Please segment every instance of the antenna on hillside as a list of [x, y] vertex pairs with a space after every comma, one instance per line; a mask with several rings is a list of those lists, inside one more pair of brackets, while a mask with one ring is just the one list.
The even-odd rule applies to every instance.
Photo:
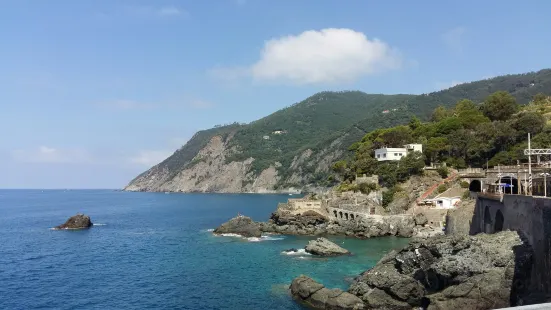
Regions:
[[530, 133], [528, 133], [528, 150], [529, 156], [528, 154], [528, 159], [529, 167], [528, 165], [529, 173], [529, 195], [532, 196], [532, 179], [531, 160], [531, 144]]

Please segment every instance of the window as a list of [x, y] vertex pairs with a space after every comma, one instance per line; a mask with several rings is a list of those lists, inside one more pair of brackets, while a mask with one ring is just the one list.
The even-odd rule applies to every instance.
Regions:
[[387, 153], [383, 154], [383, 158], [386, 158], [386, 154]]
[[380, 158], [380, 154], [377, 154], [377, 158]]
[[394, 153], [394, 156], [398, 156], [398, 153]]
[[397, 154], [400, 156], [403, 156], [403, 154], [401, 153]]

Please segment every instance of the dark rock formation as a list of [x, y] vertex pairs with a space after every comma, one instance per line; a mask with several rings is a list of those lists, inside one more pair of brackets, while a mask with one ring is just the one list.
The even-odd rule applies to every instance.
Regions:
[[325, 238], [321, 237], [314, 240], [311, 240], [305, 248], [306, 252], [314, 255], [325, 256], [336, 256], [341, 255], [350, 254], [350, 252]]
[[238, 234], [245, 237], [261, 237], [261, 232], [259, 223], [254, 222], [250, 217], [242, 216], [238, 216], [233, 218], [219, 227], [214, 230], [214, 234], [220, 234], [229, 233]]
[[366, 238], [384, 236], [391, 236], [412, 237], [414, 232], [415, 223], [411, 216], [386, 216], [379, 219], [372, 219], [360, 218], [353, 220], [334, 222], [330, 221], [328, 217], [314, 211], [308, 211], [300, 215], [296, 215], [286, 211], [276, 210], [271, 216], [268, 222], [260, 223], [260, 229], [265, 232], [295, 235], [341, 235], [354, 236], [358, 238]]
[[71, 217], [63, 224], [55, 227], [55, 229], [85, 229], [90, 227], [94, 224], [91, 221], [89, 216], [81, 214], [77, 214], [77, 215]]
[[422, 213], [417, 213], [416, 215], [415, 213], [414, 220], [416, 225], [420, 225], [422, 226], [426, 224], [427, 224], [428, 220], [424, 214]]
[[361, 298], [369, 309], [410, 309], [415, 306], [430, 309], [493, 309], [518, 304], [524, 293], [516, 287], [519, 282], [526, 288], [526, 281], [529, 281], [532, 252], [531, 248], [523, 243], [516, 232], [508, 231], [490, 235], [482, 234], [474, 236], [459, 235], [434, 237], [424, 240], [415, 240], [400, 251], [393, 251], [381, 259], [376, 266], [360, 275], [347, 291]]
[[476, 199], [469, 199], [467, 200], [461, 201], [457, 208], [449, 210], [446, 219], [446, 234], [462, 234], [467, 235], [470, 231], [471, 222], [474, 214], [475, 205]]
[[354, 295], [339, 289], [329, 289], [324, 287], [323, 285], [304, 275], [301, 275], [294, 279], [290, 287], [292, 296], [298, 301], [316, 309], [334, 309], [353, 310], [366, 309], [361, 299]]

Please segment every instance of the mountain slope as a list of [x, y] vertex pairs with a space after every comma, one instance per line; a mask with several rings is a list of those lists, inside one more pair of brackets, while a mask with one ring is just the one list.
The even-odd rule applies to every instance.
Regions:
[[527, 103], [534, 94], [541, 92], [551, 95], [551, 70], [542, 70], [525, 74], [509, 75], [459, 85], [442, 91], [419, 95], [391, 95], [367, 94], [358, 91], [336, 92], [321, 92], [293, 105], [246, 125], [235, 124], [198, 132], [189, 142], [164, 161], [135, 178], [125, 189], [133, 191], [229, 192], [263, 192], [286, 191], [290, 189], [330, 185], [328, 179], [331, 163], [346, 156], [348, 147], [370, 130], [406, 123], [413, 114], [426, 121], [436, 106], [443, 105], [448, 107], [465, 98], [479, 102], [495, 91], [504, 90], [514, 95], [521, 104]]

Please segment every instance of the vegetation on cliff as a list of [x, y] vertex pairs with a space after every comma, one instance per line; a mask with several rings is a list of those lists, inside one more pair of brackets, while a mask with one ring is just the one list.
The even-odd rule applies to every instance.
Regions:
[[[138, 188], [141, 181], [162, 173], [162, 180], [169, 181], [180, 172], [200, 161], [196, 156], [213, 136], [221, 135], [231, 150], [225, 158], [227, 164], [253, 158], [250, 170], [256, 176], [267, 167], [276, 166], [278, 173], [278, 187], [285, 188], [292, 186], [301, 187], [307, 185], [328, 186], [336, 184], [330, 168], [331, 163], [347, 157], [350, 153], [347, 148], [373, 130], [407, 123], [415, 116], [412, 124], [401, 126], [402, 130], [410, 130], [414, 140], [423, 136], [432, 137], [432, 141], [421, 141], [428, 143], [434, 152], [422, 154], [428, 160], [443, 160], [445, 156], [462, 158], [453, 166], [464, 166], [470, 163], [481, 164], [487, 156], [504, 163], [515, 161], [513, 146], [519, 144], [519, 140], [507, 141], [506, 147], [498, 151], [485, 149], [482, 145], [478, 148], [471, 148], [469, 131], [481, 129], [470, 125], [470, 118], [479, 126], [492, 126], [496, 142], [503, 140], [511, 128], [518, 132], [519, 138], [527, 129], [522, 126], [535, 116], [532, 110], [525, 110], [526, 115], [519, 115], [514, 127], [507, 127], [510, 122], [502, 120], [500, 115], [474, 113], [469, 109], [460, 117], [449, 115], [459, 100], [468, 99], [477, 107], [492, 93], [503, 91], [511, 95], [517, 104], [527, 104], [536, 93], [551, 94], [551, 69], [530, 73], [504, 76], [463, 84], [441, 91], [419, 95], [395, 95], [367, 94], [358, 91], [322, 92], [249, 124], [233, 124], [200, 131], [185, 145], [164, 161], [130, 182]], [[433, 114], [440, 127], [427, 125], [421, 122], [430, 120]], [[464, 129], [456, 136], [449, 135], [460, 127]], [[449, 150], [439, 151], [439, 147], [454, 146]], [[420, 125], [420, 129], [412, 129], [415, 125]], [[464, 123], [458, 123], [458, 118], [462, 119]], [[254, 183], [254, 176], [249, 179]], [[481, 143], [486, 141], [478, 139]]]
[[[431, 163], [444, 163], [455, 168], [476, 167], [514, 164], [526, 161], [523, 151], [527, 146], [527, 133], [532, 135], [532, 147], [537, 148], [551, 147], [551, 97], [539, 93], [525, 106], [518, 105], [516, 98], [506, 91], [499, 91], [490, 95], [479, 105], [468, 99], [459, 100], [454, 107], [448, 108], [440, 106], [433, 111], [430, 122], [422, 122], [415, 116], [406, 125], [373, 130], [349, 148], [355, 154], [348, 160], [342, 160], [333, 164], [333, 170], [340, 175], [345, 184], [353, 181], [356, 175], [367, 174], [378, 174], [381, 184], [391, 189], [387, 195], [392, 195], [395, 191], [394, 186], [399, 182], [403, 182], [412, 175], [421, 174], [425, 165]], [[423, 155], [419, 152], [410, 153], [399, 161], [377, 161], [374, 157], [374, 150], [383, 147], [400, 147], [409, 143], [419, 143], [423, 145]], [[442, 177], [447, 177], [446, 168], [437, 170]]]

